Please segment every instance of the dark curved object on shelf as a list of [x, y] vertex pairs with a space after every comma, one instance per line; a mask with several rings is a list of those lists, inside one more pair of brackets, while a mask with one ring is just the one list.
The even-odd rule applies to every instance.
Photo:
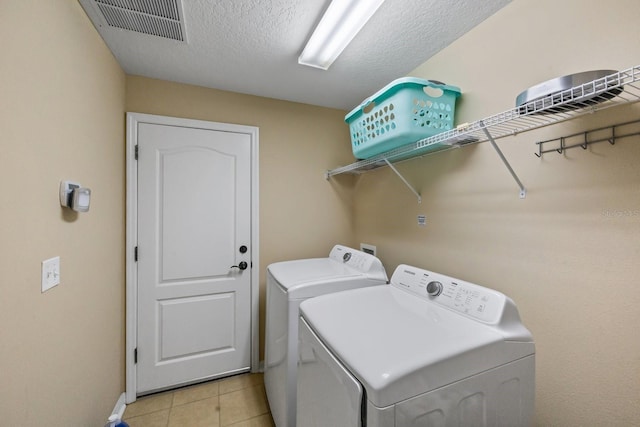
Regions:
[[[516, 105], [519, 109], [519, 114], [554, 114], [586, 107], [611, 99], [623, 91], [617, 70], [593, 70], [564, 76], [552, 79], [528, 88], [516, 97]], [[557, 105], [565, 100], [569, 100], [561, 105]], [[605, 79], [608, 75], [612, 78]], [[594, 83], [589, 85], [586, 83]]]

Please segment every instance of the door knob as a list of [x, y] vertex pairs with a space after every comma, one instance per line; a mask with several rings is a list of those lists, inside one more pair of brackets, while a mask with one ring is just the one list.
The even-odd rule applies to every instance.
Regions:
[[240, 270], [244, 270], [248, 268], [248, 266], [247, 262], [243, 261], [238, 264], [240, 265], [234, 265], [229, 268], [239, 268]]

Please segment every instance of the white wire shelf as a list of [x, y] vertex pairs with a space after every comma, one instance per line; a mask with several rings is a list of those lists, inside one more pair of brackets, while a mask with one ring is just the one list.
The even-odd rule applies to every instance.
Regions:
[[[493, 140], [573, 119], [582, 115], [620, 105], [628, 104], [640, 101], [640, 65], [636, 66], [548, 96], [534, 100], [512, 109], [469, 124], [461, 125], [456, 128], [364, 160], [330, 170], [324, 174], [327, 179], [335, 175], [346, 173], [359, 174], [381, 167], [388, 166], [395, 161], [406, 160], [412, 156], [419, 157], [459, 147], [487, 141], [491, 141], [495, 148]], [[432, 151], [425, 152], [426, 147], [432, 147]]]

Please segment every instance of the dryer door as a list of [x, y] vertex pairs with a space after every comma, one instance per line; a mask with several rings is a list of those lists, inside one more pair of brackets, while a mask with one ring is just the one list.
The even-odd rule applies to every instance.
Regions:
[[340, 363], [323, 344], [301, 316], [299, 328], [299, 344], [297, 406], [297, 427], [339, 426], [350, 427], [360, 427], [362, 423], [361, 411], [363, 399], [363, 389], [361, 385]]

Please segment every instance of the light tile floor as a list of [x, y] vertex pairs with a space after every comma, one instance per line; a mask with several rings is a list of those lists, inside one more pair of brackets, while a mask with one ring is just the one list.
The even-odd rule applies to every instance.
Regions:
[[273, 427], [274, 425], [269, 409], [263, 383], [263, 374], [244, 374], [160, 393], [138, 399], [133, 403], [127, 406], [123, 417], [130, 427], [234, 427]]

